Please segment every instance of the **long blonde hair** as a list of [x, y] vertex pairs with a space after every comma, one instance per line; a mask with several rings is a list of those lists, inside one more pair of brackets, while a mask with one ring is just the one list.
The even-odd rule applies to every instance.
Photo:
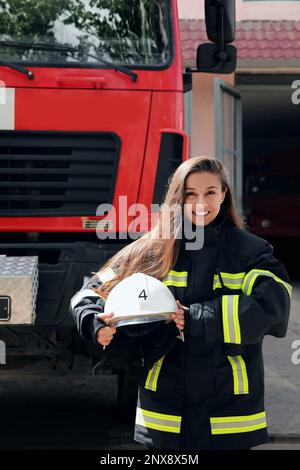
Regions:
[[[184, 204], [184, 197], [185, 183], [187, 178], [191, 173], [198, 172], [209, 172], [218, 175], [220, 179], [223, 193], [227, 187], [225, 198], [220, 209], [231, 222], [239, 229], [244, 229], [245, 225], [242, 215], [239, 215], [236, 209], [233, 190], [229, 185], [228, 174], [226, 169], [220, 160], [208, 157], [200, 157], [194, 157], [182, 163], [176, 170], [170, 179], [163, 203], [160, 210], [157, 223], [153, 229], [118, 252], [105, 263], [100, 269], [97, 274], [99, 274], [109, 267], [110, 267], [116, 272], [116, 276], [111, 280], [105, 282], [95, 290], [98, 294], [105, 298], [114, 286], [123, 279], [137, 272], [142, 272], [161, 280], [166, 276], [175, 263], [179, 252], [180, 242], [176, 235], [175, 221], [176, 215], [171, 211], [164, 210], [164, 208], [178, 206], [182, 209]], [[162, 235], [163, 227], [170, 226], [171, 238], [165, 239]]]

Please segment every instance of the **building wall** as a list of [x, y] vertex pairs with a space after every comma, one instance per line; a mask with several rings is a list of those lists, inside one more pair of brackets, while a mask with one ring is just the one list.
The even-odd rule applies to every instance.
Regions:
[[[240, 63], [243, 59], [243, 68], [250, 68], [252, 74], [261, 71], [262, 67], [268, 67], [268, 57], [276, 62], [276, 69], [273, 63], [272, 73], [276, 73], [278, 66], [287, 70], [286, 62], [295, 52], [295, 44], [298, 40], [298, 33], [289, 29], [300, 27], [295, 23], [300, 20], [300, 1], [286, 1], [236, 0], [236, 21], [245, 23], [245, 39], [240, 41], [238, 53]], [[215, 155], [215, 119], [214, 96], [214, 79], [217, 75], [198, 73], [193, 74], [192, 108], [190, 121], [191, 137], [191, 156], [202, 154]], [[189, 20], [204, 20], [204, 0], [178, 0], [179, 17], [192, 25], [187, 32], [182, 30], [182, 39], [186, 41], [184, 46], [195, 49], [196, 38], [200, 37], [199, 31], [194, 31], [195, 27], [201, 27], [201, 23]], [[243, 51], [249, 33], [252, 39], [249, 60], [244, 60]], [[259, 64], [255, 64], [253, 53], [253, 42], [261, 55]], [[232, 85], [234, 84], [234, 74], [230, 75], [220, 75], [221, 79]], [[270, 31], [264, 26], [273, 21], [278, 23], [278, 27]], [[282, 41], [282, 45], [277, 44], [274, 52], [273, 41]], [[265, 49], [261, 54], [260, 40]], [[283, 54], [282, 49], [290, 48]], [[206, 42], [205, 33], [202, 42]], [[287, 47], [282, 47], [284, 42]], [[285, 43], [288, 38], [290, 42]], [[297, 65], [300, 60], [296, 60]], [[184, 36], [188, 35], [188, 39]]]
[[191, 156], [206, 155], [211, 157], [215, 156], [215, 110], [214, 87], [214, 78], [220, 78], [231, 85], [234, 85], [234, 74], [226, 75], [219, 75], [203, 73], [194, 73], [193, 78], [192, 105], [191, 124]]
[[[300, 7], [298, 1], [267, 1], [251, 0], [253, 1], [236, 0], [236, 21], [257, 20], [300, 20]], [[204, 19], [204, 0], [178, 0], [179, 15], [180, 19]]]

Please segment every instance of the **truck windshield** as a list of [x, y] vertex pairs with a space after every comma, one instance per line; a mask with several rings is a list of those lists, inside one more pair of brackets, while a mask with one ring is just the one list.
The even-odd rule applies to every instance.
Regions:
[[[116, 64], [139, 68], [166, 65], [171, 59], [170, 20], [170, 0], [17, 0], [0, 1], [0, 59], [12, 62], [43, 65], [60, 66], [104, 66], [101, 60]], [[76, 52], [58, 47], [34, 47], [35, 43], [67, 45], [75, 48]]]

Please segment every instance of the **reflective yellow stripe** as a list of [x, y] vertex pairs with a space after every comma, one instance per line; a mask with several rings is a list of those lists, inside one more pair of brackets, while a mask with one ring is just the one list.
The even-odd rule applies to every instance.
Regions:
[[266, 276], [271, 277], [276, 281], [284, 286], [287, 290], [290, 297], [292, 290], [292, 286], [288, 283], [284, 281], [270, 271], [266, 270], [258, 269], [254, 269], [250, 271], [246, 274], [246, 275], [243, 282], [242, 287], [243, 292], [247, 295], [251, 295], [253, 288], [253, 286], [258, 276], [262, 275]]
[[241, 355], [236, 356], [227, 356], [232, 368], [234, 388], [234, 394], [236, 395], [245, 394], [249, 394], [249, 386], [246, 365]]
[[241, 336], [239, 320], [238, 304], [239, 302], [239, 295], [234, 295], [233, 298], [233, 319], [236, 342], [238, 342], [235, 344], [241, 344]]
[[245, 366], [240, 369], [242, 373], [243, 380], [244, 394], [249, 394], [249, 384], [247, 370], [246, 366], [242, 357], [240, 355], [241, 361], [245, 364], [243, 365]]
[[183, 287], [187, 287], [187, 283], [186, 281], [182, 282], [178, 282], [171, 280], [165, 280], [167, 281], [163, 281], [163, 284], [167, 286]]
[[178, 271], [170, 270], [168, 274], [162, 281], [164, 285], [168, 286], [183, 287], [187, 287], [187, 281], [188, 273], [187, 271], [183, 271], [179, 272]]
[[241, 336], [239, 320], [238, 309], [239, 295], [222, 295], [222, 314], [223, 326], [224, 342], [226, 343], [241, 344]]
[[176, 433], [180, 434], [181, 422], [181, 416], [165, 414], [163, 414], [147, 410], [137, 407], [136, 414], [136, 424], [144, 427], [161, 431], [166, 432]]
[[173, 270], [170, 270], [168, 274], [172, 275], [176, 277], [187, 277], [188, 272], [186, 271], [181, 271], [181, 272]]
[[229, 342], [230, 336], [229, 332], [228, 313], [228, 305], [227, 296], [224, 295], [222, 298], [222, 312], [223, 326], [224, 342]]
[[[232, 273], [220, 272], [224, 286], [230, 289], [242, 289], [242, 284], [246, 273], [244, 272], [236, 273]], [[214, 290], [218, 288], [222, 288], [222, 286], [218, 275], [216, 274], [214, 275], [214, 279], [213, 290]]]
[[157, 389], [157, 382], [161, 368], [163, 361], [165, 356], [164, 356], [155, 362], [152, 368], [149, 372], [145, 383], [145, 388], [152, 391], [156, 391]]
[[266, 412], [262, 412], [257, 414], [242, 416], [216, 417], [210, 418], [211, 429], [212, 435], [224, 434], [228, 434], [249, 432], [265, 428], [267, 427], [266, 418]]

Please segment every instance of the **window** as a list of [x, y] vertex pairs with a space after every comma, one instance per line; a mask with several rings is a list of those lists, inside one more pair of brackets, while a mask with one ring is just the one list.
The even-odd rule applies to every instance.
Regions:
[[171, 11], [169, 0], [60, 0], [31, 0], [17, 2], [13, 0], [0, 1], [0, 59], [14, 62], [41, 63], [63, 65], [67, 63], [73, 65], [87, 63], [91, 65], [101, 64], [101, 59], [110, 62], [132, 66], [137, 65], [163, 65], [170, 61], [171, 45], [170, 37]]

